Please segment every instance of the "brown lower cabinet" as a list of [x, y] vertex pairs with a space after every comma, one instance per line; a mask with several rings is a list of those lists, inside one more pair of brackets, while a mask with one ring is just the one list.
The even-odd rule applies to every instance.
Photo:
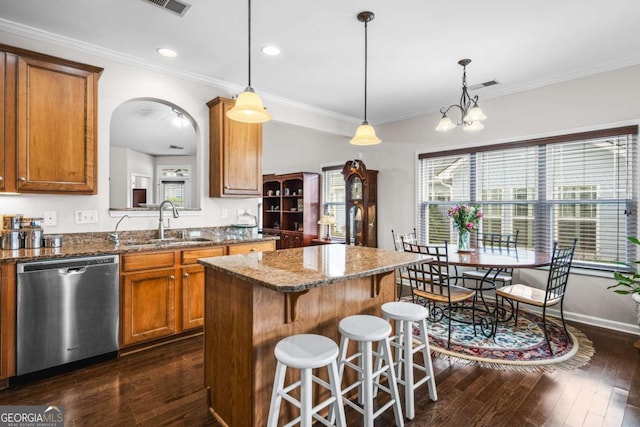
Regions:
[[172, 251], [160, 251], [123, 254], [121, 264], [121, 346], [124, 347], [172, 335], [203, 326], [204, 321], [204, 267], [196, 263], [199, 258], [225, 255], [225, 246]]
[[204, 324], [204, 267], [196, 262], [200, 258], [275, 250], [275, 241], [263, 241], [237, 244], [226, 246], [168, 251], [156, 251], [122, 254], [121, 259], [121, 305], [120, 309], [121, 339], [121, 347], [130, 346], [201, 328]]
[[279, 249], [284, 249], [295, 248], [304, 246], [304, 237], [303, 233], [299, 232], [282, 231], [280, 234]]
[[228, 246], [228, 255], [243, 254], [254, 252], [258, 252], [271, 251], [276, 249], [275, 241], [265, 241], [263, 242], [256, 242], [237, 244]]
[[0, 365], [0, 379], [6, 379], [15, 375], [15, 349], [16, 307], [15, 303], [16, 299], [16, 263], [8, 263], [6, 264], [0, 264]]

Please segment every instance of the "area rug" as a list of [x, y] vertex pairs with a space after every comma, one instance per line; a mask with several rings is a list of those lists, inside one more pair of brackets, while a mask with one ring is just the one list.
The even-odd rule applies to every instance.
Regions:
[[[547, 327], [549, 331], [553, 355], [549, 353], [542, 326], [542, 315], [520, 309], [517, 327], [512, 319], [507, 322], [499, 322], [496, 334], [493, 338], [484, 336], [477, 325], [475, 332], [472, 325], [452, 321], [451, 347], [447, 348], [447, 337], [448, 327], [446, 321], [428, 323], [429, 340], [432, 352], [437, 357], [458, 363], [475, 364], [495, 369], [537, 372], [553, 371], [557, 368], [574, 369], [588, 364], [594, 353], [593, 344], [583, 333], [571, 325], [567, 325], [570, 339], [566, 338], [559, 320], [547, 318]], [[419, 330], [414, 327], [414, 334], [419, 334]]]

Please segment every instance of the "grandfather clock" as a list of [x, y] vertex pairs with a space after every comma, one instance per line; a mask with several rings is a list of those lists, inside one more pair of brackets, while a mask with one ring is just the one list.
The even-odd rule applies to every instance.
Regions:
[[346, 235], [345, 233], [346, 244], [373, 247], [377, 247], [377, 177], [378, 171], [374, 170], [367, 170], [365, 164], [360, 160], [350, 160], [345, 163], [342, 173], [344, 177], [346, 189]]

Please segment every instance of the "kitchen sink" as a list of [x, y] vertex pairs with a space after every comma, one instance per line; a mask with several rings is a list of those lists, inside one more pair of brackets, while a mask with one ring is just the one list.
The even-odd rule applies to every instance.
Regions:
[[194, 244], [200, 244], [204, 242], [213, 242], [212, 240], [207, 238], [201, 237], [190, 237], [188, 238], [171, 238], [159, 239], [137, 240], [133, 240], [122, 242], [129, 248], [150, 248], [161, 247], [182, 246]]

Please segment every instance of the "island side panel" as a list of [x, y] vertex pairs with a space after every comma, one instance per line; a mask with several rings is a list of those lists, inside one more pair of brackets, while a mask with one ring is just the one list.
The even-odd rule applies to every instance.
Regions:
[[205, 286], [205, 354], [204, 358], [205, 386], [207, 388], [209, 409], [216, 419], [226, 426], [252, 426], [251, 415], [253, 411], [252, 374], [252, 348], [253, 286], [225, 273], [206, 267]]
[[[267, 420], [276, 364], [273, 350], [279, 339], [295, 334], [308, 333], [320, 334], [331, 338], [339, 344], [338, 322], [343, 318], [355, 314], [381, 315], [380, 307], [383, 303], [396, 300], [395, 271], [383, 274], [342, 281], [310, 289], [297, 298], [297, 318], [287, 323], [286, 319], [291, 316], [287, 313], [286, 294], [258, 286], [254, 287], [253, 311], [253, 371], [254, 391], [253, 426], [265, 426]], [[299, 379], [297, 370], [290, 370], [287, 379], [287, 384]], [[298, 414], [287, 413], [282, 409], [282, 417], [290, 420]], [[325, 370], [320, 370], [321, 377], [328, 381]], [[327, 398], [322, 394], [314, 396], [316, 403], [321, 398]], [[378, 287], [380, 292], [376, 297], [371, 295]], [[324, 392], [324, 390], [316, 387], [313, 392]], [[287, 409], [292, 406], [283, 404]]]

